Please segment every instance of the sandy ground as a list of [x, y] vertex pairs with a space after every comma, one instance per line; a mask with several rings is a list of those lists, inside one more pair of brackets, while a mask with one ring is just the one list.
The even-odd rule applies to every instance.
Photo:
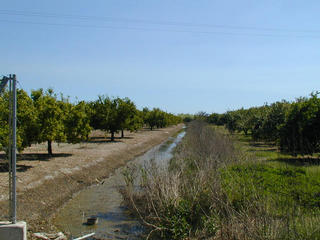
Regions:
[[[54, 226], [50, 225], [50, 220], [55, 211], [75, 193], [88, 186], [97, 183], [108, 176], [116, 169], [124, 165], [130, 160], [137, 156], [142, 154], [152, 147], [162, 142], [182, 128], [182, 123], [180, 125], [152, 131], [146, 129], [133, 133], [125, 132], [125, 138], [121, 139], [117, 137], [116, 142], [112, 142], [100, 132], [94, 132], [89, 142], [78, 144], [53, 144], [53, 149], [54, 155], [50, 158], [46, 153], [46, 144], [40, 144], [34, 145], [27, 149], [18, 157], [17, 170], [18, 219], [27, 221], [29, 232], [42, 231], [55, 231]], [[0, 154], [0, 220], [7, 220], [8, 212], [8, 175], [7, 168], [4, 162], [4, 154]]]

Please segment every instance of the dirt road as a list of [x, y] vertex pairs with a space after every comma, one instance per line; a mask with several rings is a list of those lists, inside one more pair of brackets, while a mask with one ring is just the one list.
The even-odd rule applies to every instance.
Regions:
[[[24, 154], [18, 157], [17, 170], [18, 219], [27, 221], [29, 231], [51, 231], [55, 229], [50, 223], [50, 219], [54, 212], [75, 193], [88, 186], [98, 182], [107, 177], [116, 169], [125, 164], [136, 156], [140, 155], [152, 147], [162, 142], [181, 129], [183, 125], [180, 125], [152, 131], [146, 129], [133, 133], [127, 132], [124, 139], [117, 138], [113, 143], [100, 132], [94, 132], [90, 141], [85, 143], [77, 144], [54, 144], [53, 149], [54, 155], [50, 158], [46, 153], [46, 144], [40, 144], [34, 145], [24, 151]], [[8, 216], [8, 174], [4, 167], [4, 154], [0, 154], [0, 189], [0, 220], [5, 220], [4, 216]]]

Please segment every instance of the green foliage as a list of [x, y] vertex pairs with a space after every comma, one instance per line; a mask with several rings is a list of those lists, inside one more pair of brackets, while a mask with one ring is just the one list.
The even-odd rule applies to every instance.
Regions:
[[205, 120], [209, 123], [212, 124], [217, 125], [219, 126], [224, 124], [225, 123], [220, 121], [221, 117], [220, 117], [221, 115], [217, 113], [213, 113], [207, 116], [209, 117]]
[[149, 124], [150, 129], [153, 130], [153, 129], [156, 125], [158, 120], [158, 116], [160, 112], [160, 109], [154, 109], [150, 111], [149, 110], [145, 108], [143, 111], [144, 113], [144, 121], [148, 126]]
[[21, 151], [26, 147], [31, 146], [32, 143], [36, 140], [37, 126], [37, 114], [36, 109], [33, 103], [31, 98], [27, 95], [28, 94], [21, 89], [17, 91], [17, 120], [18, 132], [17, 130], [18, 138], [18, 142], [21, 142], [18, 146], [18, 150]]
[[239, 165], [233, 166], [223, 172], [222, 176], [224, 183], [224, 188], [226, 191], [230, 200], [236, 209], [243, 209], [251, 200], [255, 199], [257, 195], [261, 198], [267, 198], [272, 199], [273, 207], [277, 211], [273, 214], [285, 214], [284, 210], [288, 209], [288, 207], [299, 207], [307, 212], [311, 209], [319, 210], [320, 204], [320, 196], [317, 194], [320, 193], [320, 181], [318, 177], [307, 173], [304, 169], [297, 167], [291, 167], [287, 166], [283, 167], [277, 167], [269, 166], [266, 164], [250, 164], [248, 165]]
[[[225, 125], [228, 130], [232, 133], [236, 131], [243, 132], [247, 135], [247, 134], [251, 133], [253, 140], [276, 141], [279, 137], [279, 130], [281, 126], [285, 121], [285, 115], [290, 105], [288, 102], [282, 101], [269, 105], [265, 105], [261, 107], [255, 107], [247, 109], [242, 108], [238, 110], [234, 111], [230, 111], [223, 115], [225, 121]], [[215, 125], [221, 125], [220, 123]]]
[[176, 116], [170, 113], [165, 112], [161, 110], [158, 108], [154, 108], [154, 109], [150, 111], [148, 108], [144, 108], [142, 112], [143, 114], [144, 123], [148, 125], [152, 131], [155, 128], [153, 127], [162, 128], [170, 125], [174, 125], [179, 123], [183, 120], [178, 116]]
[[167, 221], [162, 226], [170, 230], [166, 233], [166, 237], [168, 237], [174, 239], [182, 239], [188, 237], [189, 233], [189, 231], [192, 227], [191, 222], [191, 218], [193, 213], [191, 211], [192, 208], [189, 201], [181, 200], [178, 204], [174, 205], [172, 204], [168, 206], [167, 206], [166, 210], [168, 210], [163, 214], [167, 217]]
[[9, 132], [8, 124], [9, 120], [9, 110], [7, 93], [6, 92], [5, 97], [0, 97], [0, 139], [0, 151], [6, 151], [7, 153], [8, 149], [7, 148], [9, 140], [8, 138]]
[[[210, 209], [208, 205], [208, 200], [204, 197], [208, 196], [207, 192], [199, 192], [197, 196], [189, 199], [181, 199], [177, 202], [173, 203], [170, 203], [162, 209], [161, 216], [165, 216], [159, 224], [159, 227], [166, 230], [162, 232], [162, 239], [185, 239], [199, 230], [204, 232], [204, 227], [207, 235], [211, 236], [215, 234], [217, 230], [216, 220], [210, 213]], [[208, 213], [205, 216], [204, 212]]]
[[[123, 135], [123, 130], [136, 131], [142, 127], [146, 118], [145, 111], [139, 111], [133, 102], [128, 98], [111, 98], [103, 96], [99, 96], [98, 100], [88, 103], [81, 101], [75, 104], [69, 102], [69, 98], [64, 98], [62, 94], [59, 100], [52, 89], [45, 91], [43, 89], [33, 90], [31, 93], [31, 97], [21, 89], [17, 89], [17, 145], [19, 152], [33, 143], [37, 143], [48, 142], [48, 153], [52, 155], [52, 142], [62, 142], [75, 143], [87, 140], [91, 129], [100, 129], [111, 133], [111, 139], [114, 140], [114, 134], [121, 130]], [[9, 128], [8, 124], [9, 112], [9, 94], [7, 90], [0, 98], [0, 151], [7, 151], [9, 139]], [[169, 113], [164, 112], [159, 109], [154, 109], [156, 117], [152, 126], [163, 127], [181, 122], [181, 118]]]
[[98, 100], [97, 100], [91, 104], [92, 112], [91, 119], [91, 123], [93, 127], [93, 128], [98, 129], [105, 131], [109, 131], [111, 134], [111, 139], [113, 142], [114, 138], [114, 133], [120, 130], [121, 126], [120, 117], [118, 113], [119, 101], [118, 99], [110, 99], [109, 97], [103, 96], [99, 96]]
[[271, 141], [275, 141], [279, 139], [280, 135], [280, 130], [282, 126], [285, 122], [286, 120], [285, 116], [289, 109], [290, 105], [288, 102], [282, 101], [283, 102], [278, 102], [274, 103], [269, 106], [267, 105], [262, 108], [261, 107], [260, 119], [259, 117], [259, 122], [252, 133], [253, 138], [257, 140]]
[[72, 104], [66, 99], [61, 96], [61, 100], [58, 100], [52, 89], [48, 89], [45, 93], [43, 89], [33, 90], [31, 96], [36, 112], [35, 116], [36, 126], [35, 130], [30, 134], [28, 139], [30, 142], [36, 142], [40, 143], [44, 142], [48, 142], [48, 153], [52, 155], [52, 141], [61, 142], [76, 143], [87, 139], [91, 129], [89, 123], [89, 119], [87, 115], [87, 106], [85, 102], [80, 102], [77, 104]]
[[227, 112], [225, 116], [226, 122], [226, 128], [231, 132], [229, 133], [233, 133], [239, 128], [238, 123], [238, 122], [240, 118], [239, 114], [235, 113], [237, 112], [232, 112], [231, 111]]
[[66, 110], [67, 113], [64, 120], [64, 125], [67, 142], [72, 143], [76, 143], [82, 141], [88, 140], [89, 133], [91, 132], [90, 120], [87, 114], [87, 108], [88, 108], [87, 104], [83, 101], [82, 101], [74, 105], [70, 103], [64, 103]]
[[114, 141], [114, 134], [120, 130], [128, 129], [132, 131], [138, 129], [141, 125], [142, 120], [140, 119], [140, 115], [134, 103], [130, 99], [126, 98], [122, 99], [118, 98], [111, 98], [104, 96], [99, 96], [98, 100], [90, 103], [91, 113], [90, 112], [91, 125], [93, 128], [102, 130], [107, 131], [111, 133], [111, 140]]
[[270, 105], [266, 104], [260, 107], [254, 107], [247, 109], [241, 109], [233, 111], [229, 111], [224, 114], [218, 114], [214, 113], [210, 115], [202, 114], [203, 118], [205, 118], [207, 122], [217, 125], [224, 124], [230, 133], [243, 132], [247, 135], [251, 134], [252, 140], [258, 140], [278, 143], [281, 151], [289, 153], [293, 155], [302, 154], [313, 154], [320, 151], [320, 135], [316, 133], [320, 132], [320, 100], [318, 97], [318, 93], [312, 93], [309, 98], [301, 98], [292, 103], [285, 101], [277, 102]]
[[181, 118], [178, 117], [172, 114], [161, 111], [159, 108], [155, 108], [151, 111], [145, 108], [141, 111], [137, 110], [135, 105], [130, 99], [126, 98], [123, 99], [119, 98], [111, 98], [103, 96], [99, 96], [99, 99], [89, 104], [90, 108], [89, 113], [91, 126], [96, 129], [100, 129], [111, 133], [111, 139], [114, 140], [114, 133], [115, 133], [121, 130], [122, 132], [122, 138], [124, 129], [131, 131], [137, 130], [143, 126], [143, 123], [148, 124], [151, 130], [155, 127], [161, 128], [181, 122]]
[[[25, 147], [30, 146], [32, 142], [36, 139], [35, 132], [37, 132], [36, 119], [37, 117], [36, 110], [33, 104], [32, 99], [28, 96], [26, 92], [19, 88], [17, 91], [17, 147], [19, 151], [22, 151]], [[7, 151], [7, 148], [9, 140], [9, 94], [10, 93], [6, 92], [0, 99], [0, 151], [2, 150]]]
[[126, 119], [125, 124], [125, 129], [126, 129], [130, 131], [136, 131], [142, 128], [144, 124], [143, 117], [143, 116], [142, 112], [136, 109], [135, 109], [134, 113], [128, 118]]
[[57, 100], [57, 96], [54, 93], [52, 89], [48, 89], [45, 93], [42, 88], [38, 90], [32, 90], [31, 96], [34, 102], [37, 112], [37, 125], [38, 129], [37, 136], [37, 142], [40, 143], [47, 141], [48, 143], [48, 154], [52, 155], [52, 149], [51, 145], [53, 141], [62, 142], [66, 140], [64, 125], [64, 121], [65, 115], [61, 108], [60, 104]]
[[135, 131], [142, 127], [143, 123], [142, 115], [141, 114], [136, 108], [135, 104], [128, 98], [123, 98], [125, 99], [119, 99], [119, 110], [118, 108], [120, 119], [120, 128], [122, 131], [122, 136], [120, 137], [124, 137], [123, 130], [125, 129], [131, 131]]
[[320, 98], [318, 98], [318, 93], [310, 95], [312, 96], [309, 99], [305, 98], [300, 98], [297, 102], [292, 104], [289, 111], [287, 115], [286, 121], [281, 130], [280, 142], [280, 146], [281, 150], [292, 153], [295, 155], [300, 154], [312, 154], [320, 151], [320, 135], [318, 134], [320, 130]]
[[192, 121], [193, 119], [194, 121], [194, 115], [190, 114], [178, 114], [178, 116], [181, 120], [182, 119], [183, 122], [188, 123]]
[[207, 120], [209, 116], [206, 112], [202, 111], [199, 112], [194, 115], [194, 120], [206, 121]]

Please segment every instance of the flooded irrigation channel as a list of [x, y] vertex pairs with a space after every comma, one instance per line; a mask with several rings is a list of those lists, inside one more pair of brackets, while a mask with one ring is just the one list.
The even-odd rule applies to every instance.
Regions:
[[[74, 238], [92, 232], [96, 233], [93, 239], [128, 239], [135, 240], [140, 238], [144, 231], [143, 227], [138, 220], [130, 215], [127, 208], [123, 204], [123, 200], [122, 196], [119, 192], [120, 188], [125, 186], [124, 178], [122, 173], [125, 168], [119, 168], [108, 178], [104, 180], [102, 184], [92, 186], [78, 193], [68, 202], [60, 210], [55, 216], [54, 223], [61, 231], [70, 233]], [[165, 142], [152, 148], [144, 154], [136, 158], [127, 165], [130, 166], [137, 166], [145, 164], [153, 160], [159, 164], [166, 164], [172, 157], [172, 151], [181, 140], [185, 134], [184, 130], [174, 137], [171, 137]], [[87, 219], [92, 217], [99, 219], [95, 225], [91, 226], [86, 225]]]

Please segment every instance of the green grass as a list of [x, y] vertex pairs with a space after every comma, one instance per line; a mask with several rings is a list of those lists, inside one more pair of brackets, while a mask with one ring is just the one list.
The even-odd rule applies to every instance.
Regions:
[[320, 212], [320, 163], [319, 154], [312, 156], [300, 156], [294, 157], [290, 155], [281, 153], [278, 149], [275, 143], [255, 142], [250, 139], [252, 137], [239, 133], [233, 135], [236, 145], [239, 151], [247, 155], [251, 161], [229, 167], [223, 177], [226, 190], [230, 199], [236, 206], [242, 203], [246, 203], [258, 195], [260, 198], [269, 199], [270, 208], [272, 213], [281, 216], [290, 208], [297, 208], [301, 211], [309, 212], [312, 211]]
[[[259, 210], [257, 216], [261, 215], [268, 216], [273, 220], [279, 219], [279, 224], [282, 224], [286, 230], [280, 239], [320, 239], [320, 229], [317, 224], [320, 218], [320, 164], [319, 153], [312, 156], [293, 156], [281, 153], [275, 143], [256, 142], [251, 140], [251, 136], [246, 136], [240, 132], [232, 135], [239, 153], [245, 155], [247, 160], [233, 165], [223, 169], [221, 175], [223, 188], [229, 201], [236, 210], [249, 212]], [[247, 210], [253, 206], [253, 210]]]
[[[284, 166], [279, 167], [268, 164], [259, 163], [257, 164], [248, 164], [232, 166], [228, 170], [228, 175], [223, 176], [225, 188], [229, 194], [229, 198], [235, 205], [240, 207], [241, 203], [247, 203], [248, 200], [254, 200], [254, 198], [258, 196], [262, 199], [270, 199], [273, 206], [271, 213], [281, 216], [287, 213], [282, 211], [289, 207], [299, 207], [302, 211], [317, 210], [318, 212], [320, 205], [320, 179], [317, 175], [310, 174], [300, 167]], [[230, 173], [232, 176], [230, 179]]]

